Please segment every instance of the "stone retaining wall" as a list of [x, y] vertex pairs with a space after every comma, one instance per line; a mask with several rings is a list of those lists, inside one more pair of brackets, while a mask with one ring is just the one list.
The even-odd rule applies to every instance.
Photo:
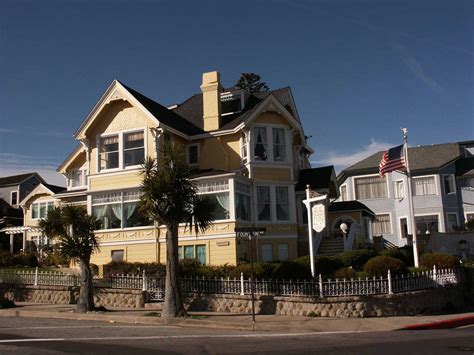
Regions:
[[[260, 314], [267, 314], [347, 318], [351, 317], [360, 318], [368, 317], [401, 316], [459, 311], [464, 309], [465, 305], [462, 288], [456, 287], [447, 287], [421, 291], [390, 295], [359, 296], [347, 297], [317, 298], [291, 297], [256, 296], [255, 305], [255, 313]], [[76, 304], [79, 288], [64, 286], [46, 286], [0, 285], [0, 294], [9, 300], [24, 302], [64, 304]], [[209, 311], [246, 314], [251, 314], [251, 295], [224, 295], [188, 293], [184, 298], [186, 308], [191, 311]], [[139, 308], [144, 307], [146, 298], [144, 292], [137, 290], [96, 288], [94, 297], [96, 306], [128, 308]]]
[[[255, 313], [260, 314], [268, 314], [323, 317], [356, 318], [394, 316], [406, 316], [420, 314], [461, 311], [465, 306], [462, 290], [456, 287], [450, 287], [390, 295], [359, 296], [347, 297], [317, 298], [256, 296]], [[251, 313], [251, 296], [231, 295], [189, 294], [185, 299], [187, 309], [191, 311], [209, 311], [239, 313]]]
[[[4, 285], [0, 284], [0, 297], [1, 295], [10, 300], [20, 302], [46, 303], [53, 304], [76, 304], [79, 293], [79, 287], [61, 286], [50, 286], [12, 285]], [[120, 289], [94, 288], [94, 299], [96, 306], [123, 308], [139, 308], [144, 307], [145, 299], [143, 292], [138, 290]]]

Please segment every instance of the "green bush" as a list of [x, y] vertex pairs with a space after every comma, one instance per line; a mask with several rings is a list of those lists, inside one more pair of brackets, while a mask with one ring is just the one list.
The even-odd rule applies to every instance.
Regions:
[[311, 271], [308, 265], [303, 264], [291, 261], [286, 261], [278, 264], [275, 268], [272, 273], [272, 279], [302, 280], [311, 279]]
[[[344, 266], [341, 261], [341, 260], [335, 257], [317, 256], [315, 258], [315, 273], [316, 275], [320, 274], [325, 277], [332, 277], [336, 271]], [[304, 256], [296, 259], [293, 262], [304, 265], [310, 270], [310, 256]]]
[[130, 274], [137, 275], [142, 274], [144, 269], [148, 276], [157, 276], [161, 277], [165, 275], [165, 265], [158, 263], [143, 263], [135, 262], [137, 263], [121, 262], [115, 262], [113, 261], [104, 265], [104, 276], [108, 275], [121, 274]]
[[439, 269], [454, 268], [459, 266], [459, 260], [455, 257], [451, 255], [443, 253], [427, 253], [421, 255], [420, 262], [420, 266], [428, 269], [432, 269], [434, 264]]
[[381, 252], [380, 255], [384, 255], [389, 256], [402, 261], [406, 266], [413, 266], [414, 264], [413, 253], [411, 248], [406, 248], [404, 247], [402, 248], [386, 249]]
[[378, 277], [387, 275], [388, 270], [390, 270], [392, 275], [401, 274], [407, 273], [407, 269], [405, 265], [402, 261], [386, 255], [380, 255], [382, 256], [377, 256], [369, 260], [364, 266], [364, 271], [371, 277]]
[[351, 267], [345, 267], [340, 269], [339, 269], [335, 272], [334, 277], [334, 278], [339, 279], [347, 279], [356, 278], [357, 276], [357, 272]]
[[8, 252], [0, 252], [0, 267], [11, 267], [15, 265], [14, 255], [12, 253]]
[[[254, 277], [258, 279], [270, 279], [272, 276], [274, 270], [278, 264], [270, 263], [254, 263]], [[241, 264], [236, 267], [230, 272], [229, 277], [232, 278], [240, 278], [242, 272], [245, 278], [250, 278], [251, 272], [251, 266], [248, 262], [244, 264]]]
[[47, 251], [41, 260], [41, 265], [46, 266], [63, 266], [67, 267], [69, 264], [70, 260], [66, 257], [61, 254], [58, 245], [55, 245], [51, 250]]
[[353, 250], [341, 253], [334, 256], [334, 258], [338, 259], [344, 267], [351, 267], [357, 270], [362, 270], [367, 261], [376, 256], [377, 256], [377, 252], [372, 249], [359, 249], [357, 250]]

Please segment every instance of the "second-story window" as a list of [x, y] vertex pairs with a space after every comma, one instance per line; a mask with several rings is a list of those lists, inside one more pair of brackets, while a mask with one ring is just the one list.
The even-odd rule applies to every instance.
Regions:
[[274, 128], [272, 129], [273, 141], [273, 155], [274, 161], [285, 161], [286, 154], [285, 136], [285, 132], [283, 128]]
[[348, 201], [347, 189], [347, 185], [341, 185], [340, 188], [340, 197], [341, 201]]
[[85, 180], [85, 172], [86, 171], [77, 169], [70, 172], [70, 187], [79, 187], [84, 186], [86, 185]]
[[270, 187], [268, 186], [257, 186], [257, 217], [259, 221], [271, 221], [270, 197]]
[[11, 194], [11, 199], [10, 203], [13, 207], [13, 205], [17, 205], [18, 203], [18, 192], [16, 191], [12, 191]]
[[38, 203], [33, 203], [31, 206], [31, 218], [34, 219], [46, 218], [49, 209], [54, 207], [54, 202], [36, 202]]
[[102, 170], [118, 168], [119, 166], [119, 138], [118, 134], [113, 136], [103, 137], [100, 140], [100, 169]]
[[198, 146], [197, 144], [193, 144], [188, 146], [188, 164], [191, 165], [197, 165], [199, 161], [199, 151]]
[[396, 199], [400, 199], [404, 198], [404, 185], [403, 180], [398, 180], [394, 182], [394, 196]]
[[367, 177], [355, 178], [355, 195], [356, 199], [365, 199], [386, 198], [388, 197], [387, 188], [385, 177], [374, 176]]
[[415, 196], [436, 195], [436, 186], [435, 179], [432, 175], [427, 177], [419, 177], [413, 178], [414, 188], [414, 194]]
[[129, 133], [124, 134], [124, 165], [125, 167], [138, 165], [143, 164], [145, 158], [144, 139], [144, 134], [142, 130], [141, 132], [137, 132]]
[[285, 221], [289, 220], [289, 204], [288, 191], [288, 187], [284, 186], [276, 186], [275, 190], [276, 192], [276, 217], [278, 221]]
[[456, 193], [455, 177], [454, 174], [450, 174], [448, 175], [444, 175], [443, 179], [444, 183], [445, 194], [452, 194]]
[[254, 152], [255, 160], [259, 160], [263, 161], [267, 160], [267, 135], [266, 128], [264, 127], [256, 127], [255, 130], [255, 145]]

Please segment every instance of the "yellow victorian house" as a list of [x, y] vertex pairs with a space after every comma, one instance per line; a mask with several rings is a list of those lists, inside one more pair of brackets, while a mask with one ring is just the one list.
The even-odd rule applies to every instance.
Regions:
[[180, 104], [165, 107], [115, 79], [74, 134], [79, 144], [57, 170], [68, 179], [67, 191], [54, 192], [40, 187], [21, 202], [27, 216], [37, 216], [32, 208], [37, 202], [82, 204], [103, 223], [97, 233], [100, 243], [100, 251], [93, 255], [92, 263], [103, 265], [113, 260], [133, 262], [165, 262], [165, 227], [149, 225], [138, 212], [137, 204], [140, 197], [141, 165], [147, 157], [156, 158], [160, 148], [166, 141], [175, 141], [186, 147], [187, 160], [199, 192], [215, 200], [218, 209], [215, 224], [203, 235], [196, 235], [182, 226], [179, 232], [179, 246], [180, 258], [195, 258], [204, 264], [218, 265], [226, 263], [233, 264], [249, 259], [247, 244], [237, 238], [233, 228], [251, 226], [266, 227], [267, 233], [258, 240], [257, 257], [260, 261], [288, 260], [298, 257], [298, 240], [304, 240], [305, 232], [301, 222], [302, 210], [295, 188], [300, 170], [309, 167], [307, 158], [313, 151], [308, 146], [290, 88], [284, 88], [268, 92], [252, 94], [235, 88], [222, 89], [218, 72], [203, 73], [201, 91]]

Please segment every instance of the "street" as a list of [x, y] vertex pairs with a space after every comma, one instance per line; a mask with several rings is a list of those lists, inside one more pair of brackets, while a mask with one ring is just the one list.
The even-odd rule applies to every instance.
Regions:
[[336, 354], [425, 354], [474, 354], [474, 327], [452, 330], [419, 331], [365, 332], [339, 332], [290, 334], [195, 328], [187, 328], [175, 326], [156, 326], [53, 319], [27, 318], [5, 318], [0, 319], [0, 354], [45, 354], [74, 353], [101, 354], [105, 353], [124, 354], [130, 353], [139, 354], [159, 351], [166, 354], [225, 354], [240, 353], [275, 354], [313, 353]]

